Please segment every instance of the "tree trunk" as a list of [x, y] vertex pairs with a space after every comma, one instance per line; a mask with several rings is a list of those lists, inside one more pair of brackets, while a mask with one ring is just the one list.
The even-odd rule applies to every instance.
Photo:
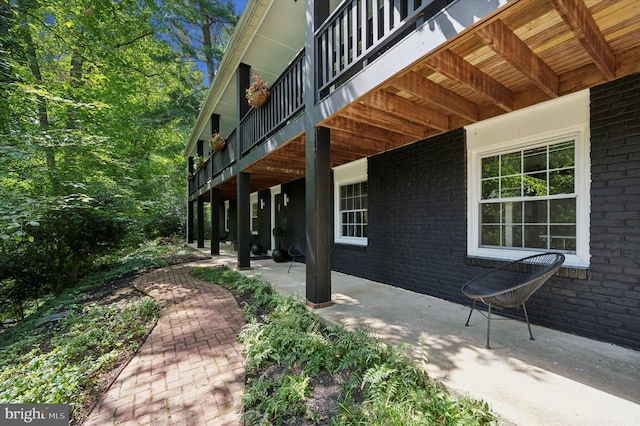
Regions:
[[214, 64], [212, 45], [211, 30], [211, 24], [208, 12], [206, 7], [203, 3], [203, 0], [199, 0], [198, 3], [202, 17], [201, 30], [202, 30], [204, 50], [204, 54], [206, 62], [208, 77], [208, 85], [210, 88], [215, 73]]
[[[36, 51], [34, 43], [28, 28], [23, 28], [24, 37], [27, 47], [27, 52], [29, 67], [38, 85], [43, 82], [39, 65]], [[46, 158], [48, 174], [50, 179], [52, 190], [54, 194], [59, 194], [61, 189], [58, 174], [54, 148], [52, 147], [46, 147], [44, 150]], [[44, 134], [49, 128], [48, 114], [47, 110], [46, 101], [42, 96], [37, 96], [38, 102], [38, 114], [39, 126]]]

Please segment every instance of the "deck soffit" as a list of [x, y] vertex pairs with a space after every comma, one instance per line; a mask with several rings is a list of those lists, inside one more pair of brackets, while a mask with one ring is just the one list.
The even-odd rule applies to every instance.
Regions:
[[[632, 0], [512, 0], [491, 14], [426, 54], [401, 71], [318, 123], [331, 129], [331, 163], [335, 166], [409, 144], [431, 136], [601, 84], [640, 71], [640, 2]], [[251, 179], [257, 190], [266, 188], [279, 178], [282, 183], [304, 173], [304, 135], [291, 144], [285, 144], [279, 150], [252, 165], [248, 171], [268, 171], [278, 178], [260, 173]], [[299, 166], [299, 171], [278, 176], [272, 168], [279, 162], [289, 170]], [[393, 59], [392, 48], [385, 56]]]

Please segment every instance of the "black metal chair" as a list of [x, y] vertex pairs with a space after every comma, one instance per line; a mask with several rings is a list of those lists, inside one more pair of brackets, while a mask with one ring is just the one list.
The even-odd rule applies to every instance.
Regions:
[[473, 300], [473, 304], [465, 325], [469, 327], [469, 321], [478, 301], [488, 305], [488, 313], [477, 310], [487, 318], [487, 334], [486, 347], [490, 349], [490, 328], [492, 307], [501, 308], [518, 308], [522, 305], [530, 336], [530, 340], [534, 340], [526, 310], [525, 303], [562, 265], [565, 259], [565, 255], [558, 253], [546, 253], [526, 257], [522, 259], [508, 263], [479, 276], [465, 283], [461, 289], [464, 294]]
[[306, 243], [305, 238], [301, 238], [291, 245], [288, 250], [288, 254], [291, 259], [290, 265], [288, 270], [288, 274], [289, 273], [293, 264], [296, 259], [306, 259], [305, 249]]

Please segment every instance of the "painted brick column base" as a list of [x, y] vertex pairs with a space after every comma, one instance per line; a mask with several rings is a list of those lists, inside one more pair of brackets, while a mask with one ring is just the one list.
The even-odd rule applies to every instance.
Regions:
[[317, 309], [329, 307], [333, 305], [333, 303], [334, 302], [330, 301], [319, 303], [314, 303], [307, 299], [306, 302], [306, 306], [310, 307], [312, 309]]

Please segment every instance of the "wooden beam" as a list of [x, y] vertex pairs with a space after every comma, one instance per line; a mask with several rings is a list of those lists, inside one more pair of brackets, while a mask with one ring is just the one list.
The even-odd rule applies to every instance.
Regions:
[[507, 111], [512, 111], [514, 103], [514, 95], [510, 90], [497, 81], [450, 50], [446, 49], [427, 60], [427, 64], [435, 70], [453, 79], [477, 93], [490, 99], [499, 106]]
[[548, 95], [553, 98], [558, 97], [559, 79], [555, 72], [543, 61], [521, 40], [513, 33], [509, 27], [500, 20], [496, 20], [486, 26], [479, 29], [476, 33], [481, 40], [501, 57], [512, 65], [525, 75], [537, 86]]
[[383, 90], [379, 90], [364, 98], [361, 102], [371, 107], [405, 119], [417, 123], [439, 130], [444, 131], [450, 130], [449, 121], [448, 116], [422, 105], [419, 105], [404, 98]]
[[385, 129], [393, 129], [394, 132], [398, 132], [422, 139], [429, 128], [423, 124], [418, 124], [392, 114], [390, 114], [386, 111], [382, 111], [363, 104], [356, 104], [343, 111], [342, 116], [359, 122], [365, 125], [371, 125]]
[[471, 101], [445, 88], [415, 72], [410, 72], [391, 82], [392, 86], [418, 97], [432, 104], [443, 108], [455, 114], [465, 118], [473, 122], [477, 122], [479, 118], [479, 110], [477, 105]]
[[400, 142], [405, 139], [403, 135], [380, 127], [366, 126], [359, 122], [341, 116], [337, 116], [322, 123], [322, 126], [343, 131], [352, 134], [356, 140], [359, 137], [365, 138], [382, 142], [383, 144], [389, 141], [393, 142], [394, 144]]
[[605, 38], [583, 0], [550, 0], [551, 3], [575, 35], [579, 41], [591, 57], [598, 68], [607, 79], [612, 80], [616, 78], [616, 61], [615, 54]]

